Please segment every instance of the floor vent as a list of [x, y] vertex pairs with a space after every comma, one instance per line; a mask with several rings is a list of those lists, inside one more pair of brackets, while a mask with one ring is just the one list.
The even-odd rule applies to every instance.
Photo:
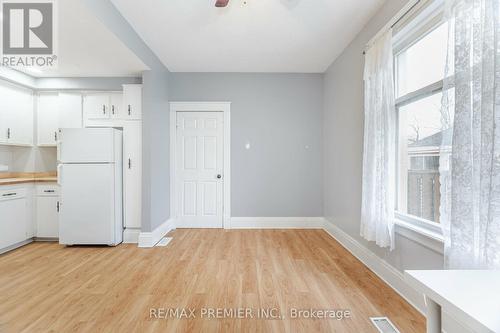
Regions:
[[165, 237], [161, 239], [155, 246], [159, 246], [163, 247], [167, 246], [172, 239], [172, 237]]
[[396, 327], [393, 324], [387, 317], [371, 317], [370, 319], [374, 325], [378, 330], [381, 333], [400, 333]]

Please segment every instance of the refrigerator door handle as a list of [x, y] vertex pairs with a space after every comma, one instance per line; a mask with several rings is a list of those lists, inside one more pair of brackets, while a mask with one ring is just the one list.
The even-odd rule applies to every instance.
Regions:
[[58, 164], [57, 169], [57, 183], [60, 187], [62, 183], [62, 174], [63, 164]]
[[[56, 143], [56, 160], [59, 161], [60, 161], [61, 156], [62, 142], [61, 140], [57, 140]], [[60, 139], [60, 136], [59, 137]]]

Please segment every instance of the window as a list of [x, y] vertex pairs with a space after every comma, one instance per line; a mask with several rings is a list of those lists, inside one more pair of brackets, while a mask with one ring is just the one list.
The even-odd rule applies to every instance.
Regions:
[[399, 43], [395, 53], [396, 108], [398, 121], [397, 158], [397, 216], [411, 222], [432, 227], [439, 231], [440, 185], [440, 163], [447, 163], [447, 156], [443, 156], [442, 142], [451, 142], [453, 119], [453, 115], [443, 115], [441, 111], [441, 104], [443, 84], [446, 63], [447, 25], [435, 19], [433, 24], [427, 24], [419, 29], [412, 29], [418, 31]]
[[396, 96], [399, 97], [418, 90], [443, 79], [446, 61], [447, 47], [447, 32], [448, 34], [447, 24], [443, 23], [430, 31], [411, 45], [400, 52], [396, 55], [397, 83], [397, 89]]

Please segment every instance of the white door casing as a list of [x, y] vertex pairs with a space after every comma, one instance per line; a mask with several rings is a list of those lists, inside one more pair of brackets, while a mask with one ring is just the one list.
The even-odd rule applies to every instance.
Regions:
[[171, 137], [171, 211], [177, 227], [184, 228], [228, 228], [230, 212], [230, 148], [229, 111], [230, 103], [208, 102], [171, 102]]

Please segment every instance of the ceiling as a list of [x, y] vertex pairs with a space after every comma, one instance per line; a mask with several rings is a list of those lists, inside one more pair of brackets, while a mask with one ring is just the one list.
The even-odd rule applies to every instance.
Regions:
[[118, 77], [141, 76], [141, 72], [147, 69], [141, 60], [131, 51], [111, 32], [107, 29], [85, 5], [82, 0], [64, 0], [58, 2], [58, 30], [58, 67], [54, 69], [44, 69], [43, 71], [21, 70], [35, 77]]
[[292, 72], [307, 73], [324, 72], [333, 61], [356, 35], [385, 0], [230, 0], [227, 8], [215, 8], [215, 0], [112, 0], [112, 2], [169, 70], [176, 72]]

